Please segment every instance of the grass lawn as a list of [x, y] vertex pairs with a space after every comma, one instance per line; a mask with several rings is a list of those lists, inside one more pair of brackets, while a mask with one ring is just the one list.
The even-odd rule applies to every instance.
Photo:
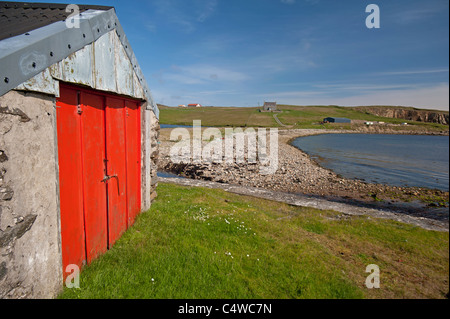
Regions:
[[[223, 299], [360, 298], [445, 298], [449, 285], [449, 234], [425, 230], [396, 222], [365, 217], [346, 217], [336, 212], [294, 207], [274, 202], [227, 193], [225, 191], [160, 184], [157, 198], [150, 211], [143, 213], [111, 250], [81, 272], [81, 289], [65, 289], [59, 298], [80, 298]], [[380, 269], [381, 288], [369, 290], [365, 287], [366, 267], [370, 264], [377, 264]]]

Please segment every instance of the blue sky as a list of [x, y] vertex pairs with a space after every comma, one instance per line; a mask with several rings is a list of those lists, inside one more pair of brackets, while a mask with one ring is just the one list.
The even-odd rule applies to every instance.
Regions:
[[[276, 101], [281, 104], [310, 105], [402, 105], [449, 110], [449, 0], [347, 0], [343, 1], [327, 0], [141, 0], [113, 1], [91, 0], [77, 2], [81, 4], [113, 5], [129, 39], [157, 103], [173, 106], [191, 103], [218, 106], [258, 106], [267, 101]], [[367, 29], [365, 7], [372, 2], [380, 7], [381, 25], [380, 29]], [[53, 1], [67, 3], [72, 1]]]

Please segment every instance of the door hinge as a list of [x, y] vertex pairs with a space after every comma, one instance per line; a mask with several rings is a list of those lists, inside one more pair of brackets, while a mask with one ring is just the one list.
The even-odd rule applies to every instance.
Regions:
[[83, 112], [81, 106], [81, 93], [79, 90], [77, 93], [77, 114], [81, 115]]

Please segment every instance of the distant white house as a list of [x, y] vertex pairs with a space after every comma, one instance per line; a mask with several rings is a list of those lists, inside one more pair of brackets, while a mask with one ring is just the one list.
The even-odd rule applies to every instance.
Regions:
[[278, 111], [277, 110], [277, 103], [275, 102], [265, 102], [263, 107], [263, 111], [268, 112]]
[[263, 107], [258, 111], [261, 112], [266, 112], [281, 113], [282, 111], [278, 109], [277, 102], [264, 102], [264, 103]]
[[195, 107], [199, 108], [203, 106], [200, 104], [189, 104], [188, 107]]

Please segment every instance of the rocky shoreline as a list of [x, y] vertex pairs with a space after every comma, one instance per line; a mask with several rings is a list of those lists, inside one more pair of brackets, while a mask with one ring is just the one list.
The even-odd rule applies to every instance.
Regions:
[[[343, 202], [353, 203], [359, 205], [373, 206], [400, 211], [416, 216], [429, 218], [448, 222], [448, 209], [449, 193], [431, 189], [412, 187], [398, 187], [379, 184], [373, 184], [358, 180], [346, 179], [331, 171], [320, 166], [305, 153], [289, 144], [292, 140], [298, 137], [320, 134], [343, 133], [393, 133], [408, 134], [407, 131], [400, 132], [374, 131], [371, 127], [364, 131], [325, 130], [301, 129], [279, 131], [279, 143], [278, 170], [272, 175], [260, 175], [259, 163], [253, 164], [248, 163], [240, 164], [210, 163], [194, 164], [190, 162], [178, 164], [172, 162], [169, 155], [171, 147], [177, 142], [170, 141], [170, 129], [161, 129], [161, 139], [159, 165], [159, 169], [189, 178], [272, 190], [282, 192], [303, 194]], [[448, 131], [439, 133], [432, 132], [429, 134], [448, 135]]]

